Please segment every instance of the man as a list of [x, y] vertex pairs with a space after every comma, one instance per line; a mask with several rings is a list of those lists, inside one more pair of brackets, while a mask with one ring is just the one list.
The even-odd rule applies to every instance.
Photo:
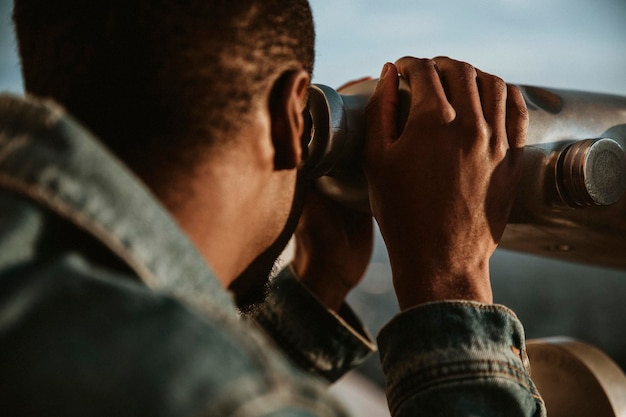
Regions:
[[[250, 2], [149, 0], [98, 2], [16, 0], [14, 14], [27, 92], [59, 102], [106, 145], [107, 149], [56, 106], [34, 100], [4, 99], [0, 105], [2, 125], [0, 171], [3, 210], [1, 274], [0, 404], [14, 415], [312, 416], [343, 415], [338, 406], [325, 393], [322, 381], [333, 381], [375, 349], [343, 300], [365, 271], [371, 251], [371, 219], [332, 205], [313, 192], [298, 170], [302, 157], [303, 118], [314, 58], [313, 21], [307, 1], [259, 0]], [[405, 58], [384, 67], [379, 85], [369, 105], [365, 160], [373, 211], [388, 246], [399, 303], [403, 311], [378, 337], [392, 415], [544, 415], [543, 405], [526, 370], [523, 331], [513, 314], [492, 304], [487, 263], [505, 226], [519, 172], [527, 119], [521, 95], [497, 78], [451, 59], [424, 60]], [[265, 300], [250, 309], [251, 324], [237, 316], [227, 289], [244, 302], [264, 282], [303, 211], [295, 260], [274, 279]], [[411, 114], [402, 132], [396, 130], [398, 72], [408, 79], [412, 92]]]

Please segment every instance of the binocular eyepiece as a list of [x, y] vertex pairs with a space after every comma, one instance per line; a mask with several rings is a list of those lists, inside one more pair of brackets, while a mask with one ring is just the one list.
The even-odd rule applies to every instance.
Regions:
[[[530, 119], [526, 145], [524, 149], [524, 170], [517, 196], [501, 246], [552, 257], [598, 264], [626, 269], [626, 157], [626, 97], [613, 95], [525, 86], [518, 86], [527, 104]], [[377, 84], [377, 79], [354, 84], [340, 92], [324, 85], [311, 85], [307, 116], [310, 126], [302, 140], [309, 148], [301, 170], [310, 178], [314, 178], [318, 189], [334, 200], [361, 211], [369, 212], [369, 197], [361, 160], [365, 134], [365, 107]], [[398, 126], [404, 126], [410, 104], [410, 91], [406, 81], [400, 80]]]

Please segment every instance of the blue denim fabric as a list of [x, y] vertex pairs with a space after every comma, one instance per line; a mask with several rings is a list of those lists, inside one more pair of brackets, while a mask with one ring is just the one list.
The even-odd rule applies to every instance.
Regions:
[[394, 416], [545, 416], [545, 407], [530, 377], [530, 366], [526, 352], [523, 329], [513, 312], [503, 306], [461, 301], [450, 301], [422, 305], [401, 313], [382, 329], [378, 338], [383, 368], [386, 377], [388, 404]]
[[376, 351], [376, 347], [350, 307], [344, 304], [338, 314], [320, 309], [321, 303], [299, 283], [292, 268], [284, 268], [271, 284], [271, 290], [265, 303], [252, 311], [249, 316], [257, 322], [264, 331], [281, 346], [289, 349], [288, 355], [300, 368], [334, 382], [349, 370], [354, 368], [364, 361], [370, 354]]
[[[336, 379], [374, 349], [359, 323], [347, 307], [337, 316], [325, 310], [285, 271], [274, 284], [269, 300], [253, 314], [257, 326], [239, 317], [230, 296], [223, 290], [201, 256], [147, 189], [88, 133], [55, 105], [7, 97], [0, 97], [0, 415], [19, 416], [59, 415], [66, 416], [342, 416], [342, 409], [326, 394], [323, 379], [306, 373]], [[390, 379], [390, 401], [396, 415], [435, 415], [453, 403], [459, 404], [449, 415], [540, 415], [541, 404], [528, 380], [519, 358], [505, 352], [512, 344], [523, 350], [521, 327], [512, 314], [496, 308], [498, 314], [471, 314], [486, 307], [441, 304], [439, 314], [404, 313], [381, 334], [383, 360]], [[465, 378], [441, 378], [442, 371], [460, 368]], [[516, 398], [519, 406], [509, 413], [510, 402], [501, 398]], [[498, 367], [507, 362], [507, 373]]]
[[0, 415], [29, 416], [49, 415], [70, 416], [196, 416], [265, 415], [288, 416], [342, 415], [342, 411], [328, 395], [320, 379], [308, 377], [291, 365], [266, 337], [247, 321], [240, 319], [229, 294], [224, 291], [200, 255], [170, 217], [135, 177], [57, 106], [2, 97], [0, 105]]

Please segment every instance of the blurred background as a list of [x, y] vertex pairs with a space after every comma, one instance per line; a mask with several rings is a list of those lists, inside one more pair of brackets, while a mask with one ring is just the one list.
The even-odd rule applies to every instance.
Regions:
[[[499, 75], [507, 82], [626, 95], [626, 0], [311, 0], [318, 31], [317, 60], [314, 81], [336, 87], [347, 81], [365, 76], [377, 77], [384, 63], [406, 55], [425, 57], [446, 55], [469, 62], [485, 71]], [[515, 310], [524, 324], [529, 338], [562, 335], [575, 337], [594, 344], [609, 354], [622, 368], [626, 368], [626, 336], [622, 333], [626, 326], [626, 272], [555, 261], [498, 249], [491, 262], [495, 300]], [[372, 264], [362, 284], [351, 296], [351, 301], [374, 335], [397, 311], [390, 280], [390, 270], [384, 246], [378, 237]], [[22, 92], [22, 88], [10, 18], [11, 0], [0, 0], [0, 91]], [[378, 383], [382, 381], [375, 357], [360, 370]]]

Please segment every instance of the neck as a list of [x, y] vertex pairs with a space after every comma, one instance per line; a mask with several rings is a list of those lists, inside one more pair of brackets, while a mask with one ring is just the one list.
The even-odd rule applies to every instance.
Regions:
[[275, 171], [273, 165], [273, 153], [257, 136], [237, 142], [232, 149], [222, 150], [217, 154], [200, 158], [191, 175], [181, 175], [167, 185], [166, 189], [153, 189], [182, 229], [196, 246], [225, 289], [262, 253], [271, 245], [284, 225], [288, 213], [275, 213], [277, 200], [287, 194], [285, 188], [295, 187], [295, 170]]

